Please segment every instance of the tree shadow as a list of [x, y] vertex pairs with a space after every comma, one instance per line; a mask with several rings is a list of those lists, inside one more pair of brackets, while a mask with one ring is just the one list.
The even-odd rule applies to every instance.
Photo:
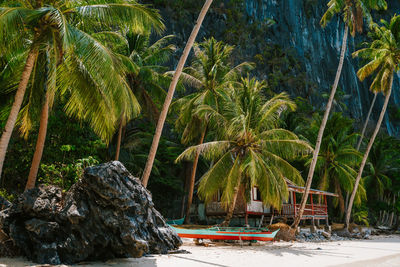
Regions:
[[188, 257], [183, 256], [171, 255], [173, 257], [181, 259], [188, 260], [188, 266], [190, 266], [190, 261], [193, 262], [200, 263], [213, 266], [222, 267], [228, 267], [228, 265], [223, 265], [219, 264], [206, 261], [195, 259]]
[[[318, 256], [322, 256], [322, 255], [335, 257], [339, 256], [340, 257], [345, 257], [351, 255], [350, 253], [341, 253], [335, 252], [335, 248], [313, 248], [302, 246], [297, 243], [297, 246], [293, 246], [292, 244], [284, 245], [277, 245], [273, 244], [269, 246], [270, 245], [258, 246], [251, 246], [251, 252], [259, 252], [263, 253], [264, 252], [272, 255], [273, 256], [277, 256], [284, 257], [290, 254], [297, 256], [304, 256], [309, 257]], [[242, 253], [246, 251], [246, 247], [230, 247], [231, 250], [237, 250], [238, 253]]]
[[[85, 262], [79, 263], [75, 265], [59, 265], [60, 267], [75, 266], [79, 266], [106, 267], [114, 266], [123, 267], [156, 267], [157, 265], [155, 257], [142, 257], [140, 258], [127, 258], [115, 259], [109, 260], [105, 262]], [[32, 266], [32, 267], [51, 266], [49, 265], [37, 264], [27, 260], [26, 258], [0, 258], [0, 267], [21, 267]]]

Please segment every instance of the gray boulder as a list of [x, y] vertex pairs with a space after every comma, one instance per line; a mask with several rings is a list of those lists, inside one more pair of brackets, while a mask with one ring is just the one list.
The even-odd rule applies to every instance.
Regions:
[[14, 242], [17, 247], [32, 261], [43, 264], [69, 264], [92, 260], [105, 260], [117, 257], [140, 257], [144, 254], [151, 253], [166, 253], [170, 250], [177, 249], [182, 243], [179, 237], [166, 223], [162, 216], [154, 207], [151, 195], [142, 185], [140, 181], [132, 176], [120, 162], [114, 161], [86, 169], [83, 177], [64, 195], [59, 188], [52, 186], [40, 186], [24, 193], [7, 209], [3, 210], [0, 214], [0, 225], [2, 229]]

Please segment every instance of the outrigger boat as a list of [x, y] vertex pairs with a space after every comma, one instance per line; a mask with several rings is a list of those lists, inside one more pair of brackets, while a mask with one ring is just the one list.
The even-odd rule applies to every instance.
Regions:
[[167, 222], [167, 224], [172, 225], [182, 225], [184, 221], [185, 217], [178, 219], [173, 219], [165, 221]]
[[230, 240], [253, 241], [272, 241], [276, 235], [278, 233], [279, 229], [273, 232], [268, 231], [268, 229], [249, 228], [241, 227], [237, 228], [231, 227], [213, 227], [205, 229], [188, 229], [178, 228], [171, 226], [170, 227], [174, 229], [181, 238], [207, 239], [214, 240]]

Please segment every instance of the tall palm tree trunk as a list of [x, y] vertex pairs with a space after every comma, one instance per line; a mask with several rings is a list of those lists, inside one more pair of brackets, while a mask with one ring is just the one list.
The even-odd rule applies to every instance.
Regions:
[[121, 115], [121, 119], [119, 127], [117, 142], [117, 144], [115, 156], [115, 160], [118, 161], [119, 159], [121, 144], [122, 134], [123, 124], [122, 117]]
[[292, 225], [293, 228], [297, 228], [303, 215], [310, 189], [315, 169], [319, 153], [324, 131], [329, 115], [332, 105], [336, 91], [340, 78], [343, 65], [344, 61], [345, 52], [347, 47], [347, 43], [348, 33], [349, 28], [346, 24], [343, 38], [339, 63], [336, 75], [329, 99], [326, 108], [324, 115], [318, 134], [314, 151], [313, 156], [308, 175], [304, 194], [303, 194], [300, 206], [299, 211]]
[[28, 178], [25, 189], [26, 192], [26, 190], [34, 188], [40, 163], [42, 156], [44, 148], [47, 130], [48, 122], [49, 104], [48, 100], [48, 96], [46, 94], [44, 103], [42, 109], [40, 118], [40, 122], [39, 131], [37, 139], [36, 146], [31, 166]]
[[189, 38], [182, 55], [179, 61], [171, 82], [167, 95], [164, 102], [162, 110], [160, 114], [155, 133], [150, 150], [149, 154], [144, 171], [142, 177], [142, 183], [144, 187], [147, 187], [148, 182], [154, 161], [162, 131], [169, 107], [172, 100], [175, 89], [190, 51], [193, 45], [202, 23], [207, 12], [213, 0], [206, 0], [206, 1], [200, 13], [196, 23]]
[[237, 182], [237, 183], [234, 189], [233, 199], [228, 208], [227, 214], [225, 219], [221, 224], [221, 226], [228, 227], [233, 216], [234, 210], [239, 192], [241, 181], [240, 177], [239, 175]]
[[[368, 124], [369, 120], [371, 114], [377, 97], [377, 93], [374, 93], [374, 97], [370, 106], [370, 108], [367, 115], [365, 122], [362, 129], [361, 135], [356, 148], [358, 152], [360, 149], [360, 147], [365, 134], [366, 128]], [[346, 192], [345, 208], [347, 211], [349, 199], [350, 195], [349, 192]]]
[[356, 180], [354, 186], [349, 202], [346, 214], [346, 218], [345, 225], [347, 230], [348, 230], [352, 208], [357, 191], [359, 183], [361, 179], [364, 167], [368, 158], [369, 153], [371, 149], [375, 139], [380, 129], [390, 98], [392, 89], [393, 81], [393, 75], [391, 78], [389, 91], [386, 93], [384, 104], [381, 111], [380, 116], [377, 123], [374, 131], [369, 142], [363, 158], [361, 164]]
[[[190, 209], [192, 204], [193, 198], [194, 189], [196, 172], [199, 158], [200, 154], [200, 150], [198, 149], [195, 156], [191, 173], [190, 182], [189, 187], [187, 204], [185, 222], [186, 224], [190, 223], [189, 214], [190, 216]], [[200, 146], [204, 141], [204, 140], [206, 132], [206, 126], [202, 133], [199, 144]]]
[[367, 117], [363, 126], [362, 133], [361, 131], [361, 136], [357, 145], [357, 151], [359, 151], [361, 144], [366, 130], [367, 124], [368, 126], [369, 119], [373, 109], [374, 105], [375, 102], [377, 97], [377, 93], [375, 93], [369, 111], [367, 115]]
[[38, 54], [38, 49], [34, 46], [30, 51], [27, 58], [24, 69], [22, 73], [20, 81], [10, 113], [0, 140], [0, 178], [1, 180], [2, 169], [4, 162], [9, 142], [17, 119], [28, 83]]

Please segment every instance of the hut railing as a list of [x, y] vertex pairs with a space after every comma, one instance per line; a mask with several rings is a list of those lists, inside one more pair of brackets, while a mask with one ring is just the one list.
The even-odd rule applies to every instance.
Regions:
[[[303, 216], [327, 216], [328, 214], [327, 209], [327, 205], [323, 204], [306, 204]], [[300, 204], [283, 204], [282, 207], [281, 215], [288, 216], [293, 216], [297, 214], [300, 208]]]

